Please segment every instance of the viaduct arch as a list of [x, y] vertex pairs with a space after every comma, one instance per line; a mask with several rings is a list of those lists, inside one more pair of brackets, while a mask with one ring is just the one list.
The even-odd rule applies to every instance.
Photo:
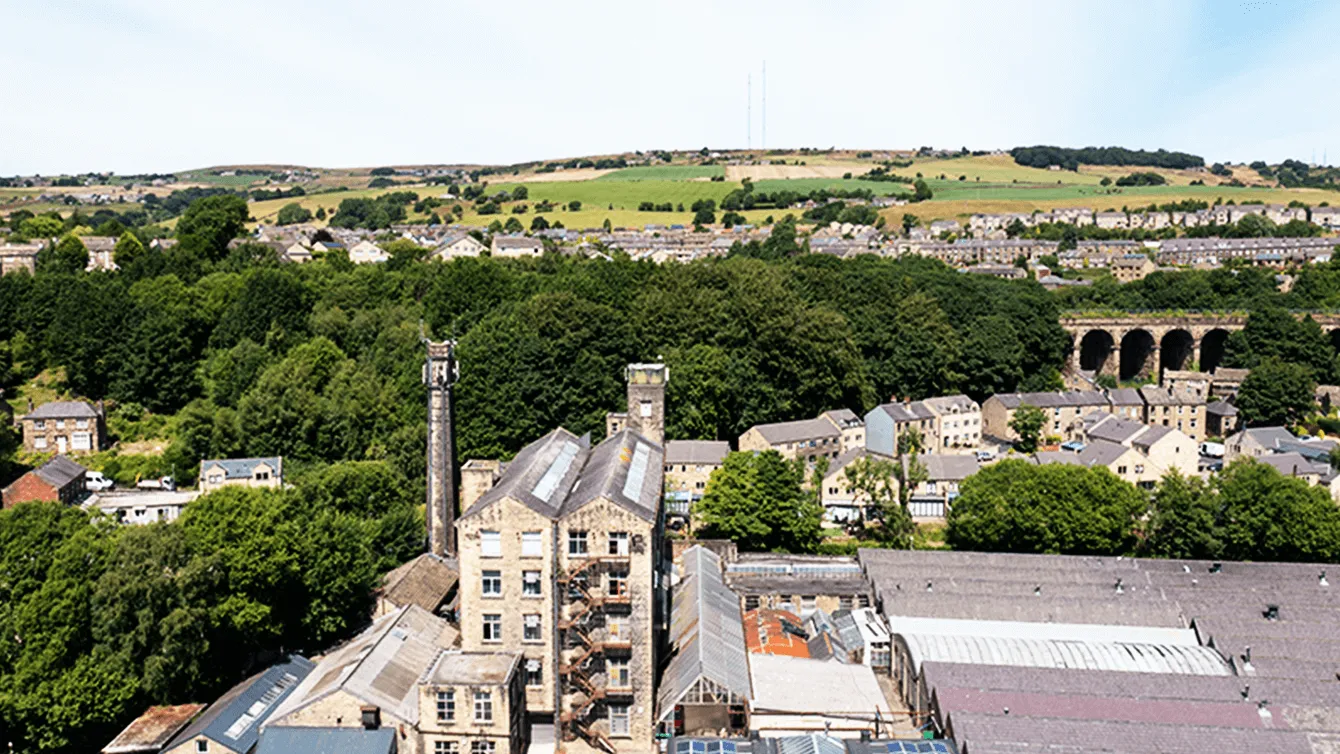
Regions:
[[[1124, 381], [1139, 378], [1158, 378], [1164, 369], [1181, 370], [1196, 364], [1201, 371], [1212, 371], [1222, 363], [1226, 342], [1230, 333], [1242, 329], [1246, 322], [1245, 315], [1190, 314], [1171, 316], [1151, 316], [1128, 314], [1107, 316], [1062, 316], [1060, 323], [1072, 336], [1073, 346], [1067, 367], [1070, 371], [1083, 370], [1099, 375], [1110, 375]], [[1332, 343], [1340, 350], [1340, 314], [1312, 314], [1313, 318], [1330, 334]]]

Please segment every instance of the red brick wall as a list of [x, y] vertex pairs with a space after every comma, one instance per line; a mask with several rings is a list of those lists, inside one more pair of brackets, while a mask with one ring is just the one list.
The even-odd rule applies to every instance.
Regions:
[[58, 489], [40, 478], [35, 473], [29, 472], [5, 489], [3, 493], [3, 508], [9, 508], [20, 502], [37, 501], [58, 502], [60, 498]]

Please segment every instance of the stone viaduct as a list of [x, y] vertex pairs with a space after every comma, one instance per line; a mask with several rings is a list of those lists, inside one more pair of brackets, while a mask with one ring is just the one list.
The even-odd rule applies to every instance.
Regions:
[[[1163, 369], [1184, 370], [1194, 364], [1202, 371], [1212, 371], [1223, 361], [1227, 335], [1245, 326], [1246, 316], [1233, 314], [1195, 314], [1155, 316], [1133, 314], [1106, 316], [1061, 316], [1060, 323], [1072, 336], [1074, 345], [1068, 366], [1069, 370], [1081, 369], [1099, 375], [1112, 375], [1123, 381], [1143, 377], [1158, 377]], [[1340, 314], [1311, 314], [1329, 335], [1333, 344], [1340, 348]]]

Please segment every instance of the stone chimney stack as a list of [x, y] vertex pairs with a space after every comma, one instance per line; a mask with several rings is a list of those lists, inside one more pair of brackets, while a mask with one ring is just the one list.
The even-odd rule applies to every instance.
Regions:
[[657, 445], [664, 445], [665, 410], [665, 391], [668, 380], [668, 369], [663, 363], [637, 363], [628, 365], [626, 373], [628, 392], [627, 428], [640, 434]]
[[455, 341], [432, 342], [425, 339], [427, 354], [422, 380], [428, 389], [428, 418], [426, 519], [430, 552], [437, 556], [455, 557], [456, 475], [452, 397], [452, 389], [458, 375], [454, 351]]

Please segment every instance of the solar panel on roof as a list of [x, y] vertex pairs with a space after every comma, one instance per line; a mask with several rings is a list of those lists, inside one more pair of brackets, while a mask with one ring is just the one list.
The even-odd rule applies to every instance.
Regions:
[[721, 742], [721, 749], [724, 754], [736, 754], [737, 750], [737, 745], [733, 742]]
[[705, 751], [705, 742], [699, 741], [692, 741], [691, 744], [692, 751], [696, 754], [703, 754]]
[[532, 491], [534, 496], [548, 503], [557, 489], [558, 484], [567, 473], [578, 451], [578, 446], [571, 442], [565, 442], [560, 449], [558, 454]]
[[707, 743], [706, 750], [708, 754], [719, 754], [721, 747], [720, 742], [714, 741]]
[[649, 448], [646, 444], [638, 442], [633, 457], [630, 463], [628, 474], [623, 489], [623, 496], [632, 500], [637, 500], [640, 496], [649, 461]]
[[675, 750], [677, 754], [687, 754], [690, 750], [690, 741], [680, 741], [676, 743]]

